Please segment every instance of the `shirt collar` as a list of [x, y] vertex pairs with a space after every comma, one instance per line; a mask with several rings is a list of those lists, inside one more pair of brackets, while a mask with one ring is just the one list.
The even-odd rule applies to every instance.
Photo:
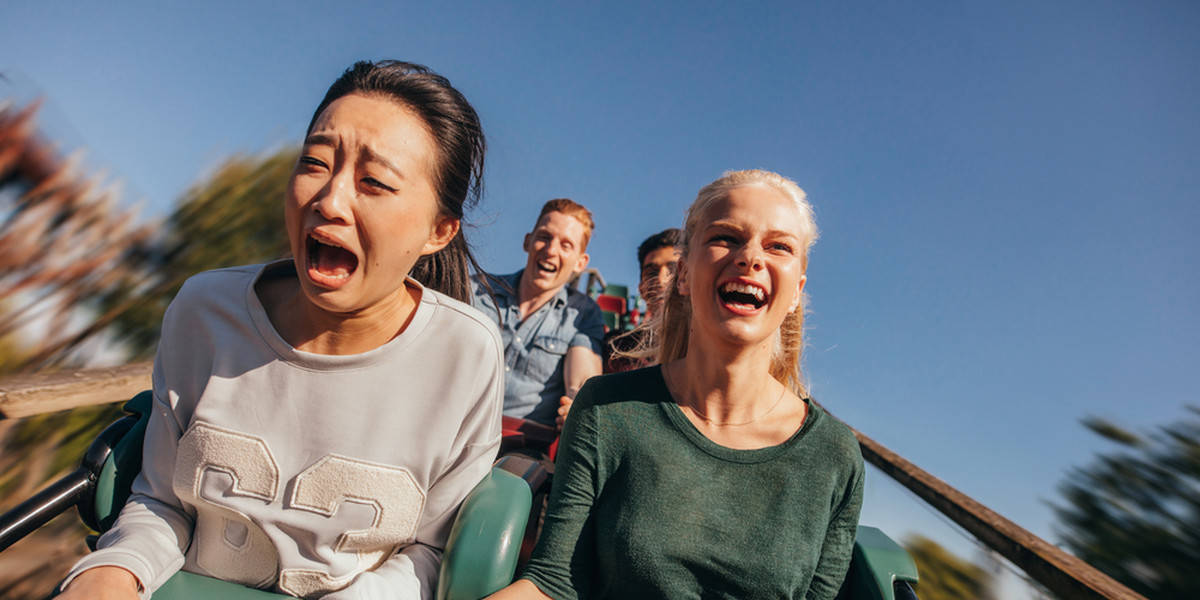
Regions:
[[[516, 305], [519, 301], [519, 287], [521, 278], [525, 269], [522, 269], [514, 273], [499, 278], [507, 285], [509, 289], [504, 289], [504, 286], [499, 286], [496, 291], [498, 295], [503, 294], [511, 305]], [[567, 305], [568, 297], [568, 286], [564, 284], [559, 289], [554, 296], [547, 304], [551, 304], [556, 308], [561, 308]]]

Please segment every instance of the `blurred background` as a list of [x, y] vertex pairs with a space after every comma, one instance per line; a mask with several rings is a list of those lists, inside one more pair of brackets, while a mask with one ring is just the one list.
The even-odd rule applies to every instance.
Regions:
[[[1150, 598], [1190, 598], [1200, 560], [1200, 416], [1194, 380], [1200, 344], [1200, 7], [1192, 1], [973, 4], [764, 2], [745, 8], [705, 2], [615, 3], [578, 7], [476, 2], [429, 5], [404, 2], [312, 3], [9, 3], [0, 22], [0, 368], [8, 375], [151, 359], [162, 312], [183, 280], [199, 270], [266, 260], [285, 254], [281, 195], [305, 126], [328, 85], [354, 60], [396, 58], [426, 64], [449, 78], [477, 106], [489, 141], [485, 199], [466, 231], [487, 270], [508, 274], [524, 265], [520, 242], [545, 199], [571, 196], [597, 215], [590, 263], [611, 283], [637, 285], [636, 246], [644, 237], [679, 223], [698, 189], [728, 169], [765, 168], [792, 177], [810, 194], [822, 233], [810, 259], [807, 372], [814, 398], [847, 423], [1033, 533], [1072, 552]], [[862, 520], [904, 542], [922, 566], [921, 598], [1038, 598], [1050, 595], [872, 468]], [[0, 510], [8, 508], [69, 467], [118, 408], [103, 406], [0, 420]], [[82, 548], [82, 531], [65, 517], [0, 557], [0, 597], [42, 598]]]

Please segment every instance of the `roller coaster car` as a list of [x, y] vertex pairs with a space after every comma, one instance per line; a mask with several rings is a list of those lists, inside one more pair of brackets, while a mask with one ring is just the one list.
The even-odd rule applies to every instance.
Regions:
[[[533, 509], [532, 497], [548, 490], [549, 475], [538, 461], [513, 453], [528, 448], [545, 450], [554, 440], [554, 430], [534, 423], [505, 417], [501, 457], [490, 472], [465, 499], [451, 531], [443, 557], [436, 596], [438, 600], [479, 599], [511, 583], [522, 554], [522, 545]], [[88, 528], [102, 532], [111, 527], [129, 494], [133, 480], [140, 470], [143, 438], [151, 404], [151, 392], [141, 392], [123, 407], [128, 414], [105, 429], [89, 448], [79, 468], [0, 517], [0, 552], [73, 505]], [[915, 597], [909, 584], [917, 581], [916, 569], [907, 553], [878, 529], [860, 526], [847, 579], [838, 600], [904, 600]], [[155, 600], [186, 600], [218, 598], [229, 600], [268, 600], [288, 597], [180, 570], [152, 595]], [[94, 549], [97, 536], [89, 536], [88, 545]], [[533, 540], [525, 540], [525, 555]]]

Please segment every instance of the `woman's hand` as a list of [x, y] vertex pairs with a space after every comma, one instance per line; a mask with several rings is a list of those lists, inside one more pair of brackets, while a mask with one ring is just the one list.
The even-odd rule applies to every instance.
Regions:
[[63, 593], [57, 596], [57, 600], [138, 600], [140, 584], [136, 577], [126, 569], [113, 566], [102, 566], [89, 569], [76, 576]]

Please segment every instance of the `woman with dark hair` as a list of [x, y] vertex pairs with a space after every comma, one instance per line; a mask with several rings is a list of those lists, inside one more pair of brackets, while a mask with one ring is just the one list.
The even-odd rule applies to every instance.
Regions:
[[542, 537], [521, 579], [493, 598], [775, 598], [834, 599], [848, 567], [863, 493], [863, 460], [851, 431], [808, 399], [800, 369], [806, 260], [817, 233], [810, 206], [796, 183], [766, 171], [737, 171], [704, 187], [690, 208], [679, 241], [680, 259], [661, 314], [652, 319], [655, 367], [592, 378], [579, 391], [563, 429]]
[[153, 376], [154, 412], [145, 437], [143, 468], [114, 527], [99, 539], [99, 550], [81, 559], [64, 582], [62, 598], [134, 598], [147, 596], [179, 569], [304, 598], [431, 597], [448, 532], [461, 502], [487, 472], [499, 446], [503, 377], [500, 335], [493, 324], [466, 304], [470, 254], [460, 226], [465, 207], [480, 197], [484, 142], [475, 110], [447, 81], [419, 64], [358, 62], [333, 84], [311, 121], [283, 203], [293, 259], [203, 273], [188, 280], [167, 311]]
[[[433, 136], [436, 166], [431, 174], [441, 213], [460, 222], [467, 208], [472, 208], [481, 199], [483, 188], [485, 141], [478, 117], [470, 103], [444, 78], [423, 66], [399, 61], [383, 61], [376, 63], [361, 61], [350, 68], [331, 86], [309, 124], [308, 134], [328, 105], [348, 94], [377, 95], [387, 98], [416, 112]], [[418, 281], [460, 301], [469, 302], [471, 293], [468, 267], [479, 269], [460, 229], [443, 251], [420, 256], [410, 275]]]

